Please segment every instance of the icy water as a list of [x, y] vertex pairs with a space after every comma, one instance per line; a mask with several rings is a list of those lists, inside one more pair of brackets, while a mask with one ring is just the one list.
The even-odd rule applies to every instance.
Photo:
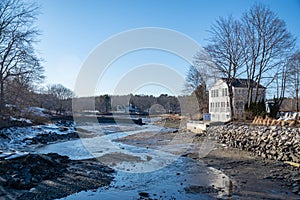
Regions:
[[82, 126], [81, 128], [93, 133], [93, 137], [59, 143], [48, 145], [38, 150], [38, 153], [46, 153], [53, 152], [69, 156], [71, 159], [78, 160], [97, 157], [102, 158], [106, 156], [109, 158], [112, 155], [122, 155], [123, 160], [108, 162], [116, 170], [114, 182], [108, 187], [95, 190], [85, 191], [62, 198], [67, 200], [96, 199], [106, 199], [110, 200], [119, 199], [145, 199], [149, 198], [154, 199], [215, 199], [207, 194], [209, 189], [218, 187], [219, 191], [215, 192], [215, 196], [227, 196], [229, 180], [225, 174], [198, 161], [189, 158], [163, 151], [127, 145], [112, 141], [115, 139], [142, 132], [162, 131], [160, 127], [150, 125], [141, 127], [140, 126], [132, 127], [116, 127], [116, 125], [109, 125], [103, 126], [95, 125], [93, 126]]

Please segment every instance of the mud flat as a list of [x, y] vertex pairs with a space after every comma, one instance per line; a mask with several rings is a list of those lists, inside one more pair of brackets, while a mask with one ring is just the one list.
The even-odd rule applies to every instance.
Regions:
[[[215, 133], [197, 134], [192, 133], [185, 130], [179, 130], [177, 131], [171, 131], [158, 134], [150, 134], [148, 133], [131, 135], [117, 140], [126, 144], [155, 149], [160, 148], [167, 145], [169, 148], [175, 139], [177, 143], [187, 144], [188, 147], [185, 153], [181, 152], [183, 157], [189, 157], [205, 163], [208, 167], [212, 167], [223, 172], [225, 174], [230, 178], [229, 187], [228, 198], [237, 199], [300, 199], [299, 186], [299, 168], [288, 165], [281, 161], [272, 160], [258, 156], [251, 152], [231, 147], [225, 144], [220, 144]], [[213, 142], [209, 145], [208, 151], [203, 154], [203, 146], [209, 141], [211, 142], [211, 138], [215, 138]], [[213, 194], [214, 190], [209, 190], [208, 188], [207, 192]], [[192, 144], [190, 144], [190, 139], [183, 139], [185, 138], [192, 138]], [[197, 188], [192, 187], [195, 193]], [[169, 127], [174, 127], [174, 124]], [[177, 124], [179, 122], [173, 122]], [[216, 130], [216, 128], [210, 130]]]
[[[168, 135], [176, 134], [177, 130], [149, 125], [147, 125], [140, 129], [139, 125], [137, 130], [118, 132], [113, 131], [112, 127], [107, 127], [109, 130], [106, 135], [102, 127], [100, 127], [96, 126], [82, 127], [79, 128], [91, 131], [89, 136], [80, 140], [76, 140], [53, 144], [46, 146], [38, 151], [43, 153], [52, 152], [56, 152], [62, 155], [67, 155], [72, 159], [78, 160], [87, 158], [87, 152], [80, 152], [82, 145], [89, 147], [91, 156], [96, 156], [97, 160], [115, 169], [114, 179], [109, 187], [101, 187], [96, 190], [88, 190], [73, 194], [63, 199], [81, 200], [82, 199], [102, 199], [119, 200], [122, 193], [122, 199], [213, 199], [227, 195], [228, 177], [221, 172], [205, 165], [200, 161], [187, 157], [182, 157], [179, 149], [184, 150], [189, 146], [186, 140], [183, 144], [181, 140], [173, 139], [170, 144]], [[152, 147], [146, 147], [134, 145], [128, 145], [122, 142], [121, 139], [130, 135], [141, 136], [141, 138], [149, 137], [148, 145]], [[165, 138], [161, 138], [159, 147], [155, 141], [155, 134], [160, 134], [165, 135]], [[154, 140], [150, 142], [150, 134]], [[192, 137], [181, 135], [187, 139]], [[101, 131], [103, 134], [96, 134]], [[164, 148], [166, 143], [168, 147]]]

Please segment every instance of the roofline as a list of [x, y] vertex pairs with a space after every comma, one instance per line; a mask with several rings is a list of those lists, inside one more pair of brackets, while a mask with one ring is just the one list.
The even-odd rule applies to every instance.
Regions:
[[[248, 79], [240, 78], [236, 78], [233, 80], [239, 80], [248, 81]], [[267, 89], [267, 88], [263, 86], [262, 86], [260, 83], [258, 88], [260, 88]], [[226, 82], [224, 81], [228, 78], [220, 78], [217, 80], [222, 80], [224, 82]], [[232, 87], [241, 88], [248, 88], [246, 87], [234, 86]], [[250, 79], [256, 84], [257, 84], [254, 80]], [[255, 88], [257, 87], [253, 87], [251, 88]]]

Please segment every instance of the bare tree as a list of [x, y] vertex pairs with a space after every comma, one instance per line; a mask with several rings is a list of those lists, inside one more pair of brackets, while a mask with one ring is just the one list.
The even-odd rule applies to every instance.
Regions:
[[300, 52], [298, 51], [288, 60], [287, 67], [287, 86], [288, 90], [292, 96], [292, 97], [296, 98], [296, 111], [299, 112], [299, 100], [300, 74]]
[[64, 111], [64, 107], [63, 103], [71, 99], [75, 96], [73, 92], [69, 89], [60, 84], [53, 84], [48, 86], [47, 93], [48, 95], [52, 95], [57, 101], [57, 107], [58, 105], [57, 109], [56, 107], [57, 113], [62, 114]]
[[40, 60], [35, 53], [33, 46], [34, 43], [37, 42], [36, 38], [38, 35], [38, 30], [34, 26], [38, 12], [38, 7], [34, 4], [29, 4], [19, 0], [2, 0], [0, 3], [0, 111], [3, 110], [5, 102], [5, 86], [6, 82], [17, 77], [22, 77], [27, 79], [28, 83], [42, 79], [43, 68], [40, 64]]
[[[282, 66], [284, 66], [287, 57], [290, 53], [295, 44], [295, 40], [286, 28], [285, 22], [277, 17], [278, 16], [267, 7], [261, 4], [255, 4], [249, 11], [245, 12], [242, 18], [243, 25], [244, 53], [247, 78], [248, 78], [248, 107], [252, 101], [256, 102], [259, 95], [258, 86], [264, 81], [266, 87], [275, 80], [275, 77], [279, 77], [284, 78], [284, 75], [280, 75], [282, 72]], [[253, 79], [257, 84], [254, 92], [253, 88], [250, 83]], [[253, 92], [255, 97], [253, 99]]]
[[37, 100], [35, 97], [35, 93], [32, 89], [31, 91], [31, 86], [17, 77], [13, 78], [15, 79], [8, 80], [6, 84], [5, 83], [5, 88], [6, 94], [10, 94], [6, 96], [6, 101], [10, 104], [18, 106], [19, 108], [36, 105]]
[[193, 65], [191, 65], [186, 75], [186, 83], [185, 90], [191, 92], [195, 91], [199, 85], [200, 85], [205, 82], [204, 81], [202, 74], [198, 68]]
[[233, 83], [234, 79], [238, 77], [243, 71], [244, 53], [243, 55], [242, 36], [241, 23], [237, 20], [235, 20], [231, 15], [227, 18], [219, 18], [216, 22], [211, 28], [210, 33], [209, 44], [205, 47], [205, 51], [200, 51], [195, 58], [197, 63], [203, 63], [214, 71], [216, 75], [221, 76], [218, 78], [224, 78], [225, 81], [228, 87], [229, 99], [231, 114], [231, 119], [234, 119], [233, 98]]
[[[200, 115], [201, 114], [208, 112], [208, 92], [206, 86], [207, 74], [204, 72], [208, 70], [204, 70], [203, 67], [200, 67], [200, 63], [198, 63], [199, 59], [195, 59], [195, 65], [197, 66], [191, 65], [189, 68], [188, 72], [186, 76], [186, 84], [185, 88], [186, 92], [190, 92], [192, 96], [195, 95], [198, 101], [198, 105], [197, 107], [199, 111]], [[195, 58], [198, 56], [200, 55], [196, 55]]]

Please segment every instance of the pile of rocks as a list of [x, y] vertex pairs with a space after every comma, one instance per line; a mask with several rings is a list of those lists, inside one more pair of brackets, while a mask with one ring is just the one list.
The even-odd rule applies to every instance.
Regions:
[[72, 132], [64, 134], [58, 134], [55, 132], [51, 132], [49, 133], [43, 133], [39, 134], [35, 137], [31, 138], [26, 138], [21, 142], [25, 142], [25, 143], [30, 145], [33, 144], [46, 144], [54, 142], [61, 140], [68, 140], [76, 138], [79, 138], [79, 136], [77, 132]]
[[75, 160], [71, 160], [66, 156], [62, 156], [55, 153], [50, 153], [48, 154], [26, 154], [9, 159], [5, 158], [0, 158], [0, 199], [11, 199], [26, 200], [43, 199], [47, 200], [54, 199], [58, 199], [80, 191], [97, 189], [104, 186], [109, 186], [113, 179], [114, 170], [101, 163], [96, 159], [90, 159], [77, 161]]
[[261, 126], [239, 125], [229, 124], [224, 126], [220, 126], [210, 127], [209, 132], [215, 134], [217, 134], [219, 142], [227, 145], [233, 147], [253, 152], [261, 157], [281, 161], [290, 161], [300, 163], [300, 129], [298, 128], [285, 127], [275, 126]]
[[40, 182], [47, 179], [54, 179], [59, 176], [63, 174], [66, 170], [69, 162], [69, 158], [65, 156], [61, 156], [55, 153], [43, 155], [33, 154], [29, 154], [18, 158], [7, 160], [1, 160], [0, 165], [0, 186], [5, 187], [9, 187], [17, 189], [29, 189], [35, 186]]

